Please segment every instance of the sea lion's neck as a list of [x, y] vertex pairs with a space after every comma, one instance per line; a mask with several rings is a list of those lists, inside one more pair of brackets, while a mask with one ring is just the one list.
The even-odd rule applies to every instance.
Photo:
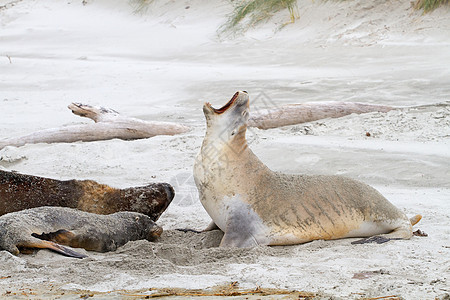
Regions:
[[[245, 128], [242, 128], [232, 139], [226, 140], [222, 139], [216, 135], [210, 134], [207, 133], [203, 142], [201, 152], [201, 163], [208, 168], [214, 169], [215, 168], [223, 171], [220, 172], [230, 172], [234, 174], [240, 170], [250, 176], [249, 172], [252, 173], [252, 170], [258, 170], [257, 174], [261, 171], [266, 172], [271, 172], [259, 159], [252, 151], [249, 147], [245, 135]], [[258, 175], [254, 173], [250, 175]]]
[[243, 151], [248, 148], [246, 137], [246, 133], [247, 125], [244, 124], [240, 127], [236, 129], [232, 130], [228, 128], [218, 127], [208, 127], [206, 131], [205, 137], [202, 144], [202, 151], [209, 148], [214, 147], [218, 150], [227, 149], [237, 153], [241, 153]]
[[237, 134], [234, 138], [227, 142], [227, 146], [235, 155], [239, 155], [247, 151], [252, 151], [248, 148], [248, 144], [245, 135], [245, 131], [242, 132]]

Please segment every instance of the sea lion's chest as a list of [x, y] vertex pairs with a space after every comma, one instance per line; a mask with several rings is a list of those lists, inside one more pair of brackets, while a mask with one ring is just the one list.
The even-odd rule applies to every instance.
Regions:
[[226, 168], [220, 160], [214, 160], [207, 156], [202, 151], [199, 155], [194, 166], [194, 178], [199, 194], [200, 201], [205, 209], [216, 224], [220, 229], [224, 230], [231, 214], [236, 206], [236, 203], [245, 203], [245, 196], [238, 193], [235, 189], [235, 183], [231, 182], [234, 176], [230, 171], [230, 167]]

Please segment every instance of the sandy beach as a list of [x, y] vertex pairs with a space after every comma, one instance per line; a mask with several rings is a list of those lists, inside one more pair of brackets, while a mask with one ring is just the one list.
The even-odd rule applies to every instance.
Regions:
[[[386, 299], [450, 299], [450, 12], [447, 5], [427, 14], [412, 9], [410, 1], [298, 1], [299, 19], [290, 25], [288, 11], [280, 11], [269, 21], [236, 35], [218, 35], [218, 28], [225, 23], [234, 6], [230, 1], [155, 1], [145, 13], [136, 13], [127, 1], [111, 0], [63, 1], [41, 0], [0, 0], [0, 139], [26, 135], [37, 130], [93, 122], [72, 114], [66, 105], [77, 102], [112, 108], [124, 115], [145, 120], [177, 122], [192, 127], [189, 133], [131, 141], [115, 140], [82, 143], [33, 144], [0, 149], [0, 169], [59, 179], [90, 179], [121, 188], [166, 181], [174, 186], [177, 196], [158, 222], [165, 230], [159, 242], [134, 241], [110, 253], [83, 252], [90, 257], [81, 260], [69, 258], [44, 250], [31, 255], [15, 256], [0, 250], [0, 299], [111, 299], [135, 299], [164, 295], [185, 299], [203, 293], [213, 300], [226, 293], [236, 299], [362, 299], [382, 297]], [[295, 174], [340, 174], [370, 184], [409, 216], [420, 214], [424, 217], [414, 228], [426, 232], [429, 236], [378, 244], [351, 245], [352, 239], [313, 242], [294, 246], [229, 249], [218, 248], [222, 235], [220, 231], [197, 234], [179, 232], [177, 228], [204, 229], [211, 220], [200, 203], [192, 175], [192, 168], [206, 129], [201, 105], [207, 101], [220, 108], [238, 90], [249, 91], [252, 110], [271, 108], [285, 104], [322, 101], [344, 101], [392, 105], [400, 108], [389, 112], [354, 115], [267, 130], [251, 129], [248, 133], [249, 146], [271, 170]]]

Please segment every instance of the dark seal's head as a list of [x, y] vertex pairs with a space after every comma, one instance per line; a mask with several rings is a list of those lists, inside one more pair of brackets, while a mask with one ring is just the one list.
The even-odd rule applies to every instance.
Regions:
[[137, 217], [135, 218], [139, 225], [138, 227], [141, 229], [143, 234], [142, 237], [143, 238], [149, 241], [154, 241], [158, 239], [161, 235], [163, 231], [163, 228], [158, 225], [150, 218], [144, 215], [144, 216]]
[[247, 126], [247, 122], [249, 117], [249, 97], [247, 91], [237, 91], [234, 95], [224, 106], [218, 109], [212, 107], [209, 102], [204, 104], [203, 111], [206, 119], [207, 127], [206, 136], [217, 141], [222, 141], [226, 143], [231, 143], [235, 141], [245, 139], [245, 134]]
[[[120, 195], [121, 195], [120, 206], [115, 209], [118, 211], [132, 211], [144, 214], [150, 217], [153, 221], [157, 221], [160, 216], [167, 208], [175, 196], [175, 192], [172, 186], [167, 183], [154, 183], [146, 186], [129, 188], [121, 190]], [[114, 205], [119, 206], [118, 201]]]
[[[115, 239], [114, 243], [115, 247], [123, 245], [127, 242], [136, 240], [145, 239], [149, 241], [154, 241], [158, 239], [161, 235], [163, 231], [163, 228], [155, 223], [149, 216], [139, 213], [126, 211], [122, 211], [111, 215], [108, 215], [118, 219], [119, 220], [117, 228], [111, 228], [111, 230], [116, 230], [114, 235]], [[107, 249], [106, 251], [112, 251], [116, 249]], [[105, 252], [104, 250], [100, 252]]]

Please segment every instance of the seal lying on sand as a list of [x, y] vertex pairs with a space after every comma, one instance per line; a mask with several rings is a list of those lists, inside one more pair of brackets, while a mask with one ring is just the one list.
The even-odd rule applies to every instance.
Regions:
[[7, 213], [35, 207], [46, 206], [58, 206], [76, 208], [88, 212], [100, 214], [109, 214], [120, 211], [132, 211], [142, 213], [148, 216], [155, 222], [165, 210], [171, 202], [175, 195], [173, 187], [166, 183], [155, 183], [145, 186], [122, 189], [118, 189], [90, 180], [70, 180], [64, 181], [10, 172], [0, 170], [0, 216]]
[[0, 217], [0, 250], [6, 250], [15, 255], [33, 248], [49, 249], [70, 257], [83, 258], [87, 255], [78, 253], [66, 246], [100, 252], [113, 251], [130, 241], [144, 239], [152, 241], [161, 236], [162, 230], [149, 216], [134, 212], [119, 212], [108, 215], [99, 215], [80, 211], [76, 209], [61, 207], [38, 207], [4, 215]]
[[373, 188], [363, 183], [342, 176], [324, 176], [288, 175], [274, 172], [264, 165], [248, 147], [245, 136], [249, 114], [249, 98], [247, 92], [237, 92], [228, 103], [218, 110], [206, 103], [203, 108], [207, 125], [206, 133], [201, 149], [194, 166], [194, 177], [202, 203], [215, 224], [225, 233], [220, 246], [249, 247], [259, 245], [281, 245], [298, 244], [320, 239], [326, 240], [355, 237], [373, 237], [362, 242], [376, 241], [380, 243], [393, 239], [409, 239], [412, 235], [412, 225], [418, 222], [422, 216], [418, 215], [410, 220], [398, 209]]

